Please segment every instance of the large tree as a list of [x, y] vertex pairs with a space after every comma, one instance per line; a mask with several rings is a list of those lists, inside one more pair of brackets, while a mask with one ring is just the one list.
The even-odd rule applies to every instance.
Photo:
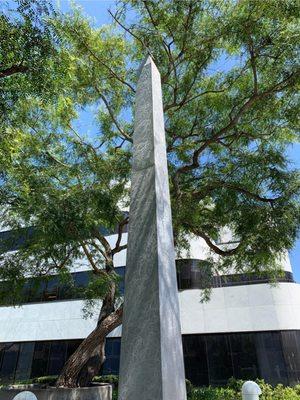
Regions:
[[[174, 231], [177, 247], [186, 246], [186, 238], [192, 235], [203, 239], [211, 250], [214, 270], [223, 271], [234, 265], [237, 271], [279, 273], [281, 253], [293, 246], [299, 225], [299, 180], [297, 172], [292, 169], [287, 156], [287, 147], [297, 139], [297, 87], [299, 83], [299, 69], [297, 56], [299, 5], [297, 1], [251, 0], [234, 1], [212, 0], [201, 1], [185, 0], [127, 0], [119, 2], [115, 12], [111, 11], [112, 25], [96, 28], [76, 10], [71, 15], [58, 15], [48, 19], [47, 26], [55, 42], [55, 61], [49, 63], [44, 74], [50, 74], [53, 98], [44, 99], [31, 93], [25, 100], [27, 107], [26, 118], [19, 122], [18, 129], [22, 134], [20, 150], [5, 167], [1, 187], [1, 205], [5, 222], [14, 227], [35, 226], [35, 235], [13, 256], [3, 255], [0, 275], [8, 284], [4, 301], [21, 302], [22, 287], [27, 275], [42, 276], [58, 272], [65, 280], [74, 258], [85, 257], [95, 274], [85, 294], [102, 300], [97, 327], [83, 342], [68, 361], [58, 381], [58, 385], [74, 386], [86, 384], [99, 371], [104, 359], [105, 336], [122, 322], [122, 310], [114, 265], [114, 255], [125, 248], [121, 243], [123, 229], [128, 220], [122, 211], [127, 202], [133, 125], [132, 114], [138, 65], [149, 52], [160, 69], [162, 78]], [[79, 109], [90, 105], [95, 106], [99, 132], [96, 138], [75, 130]], [[100, 226], [111, 229], [117, 225], [119, 234], [116, 246], [112, 248], [100, 230]], [[225, 229], [230, 229], [234, 240], [227, 246], [217, 246], [217, 240]], [[7, 85], [14, 85], [13, 75]]]

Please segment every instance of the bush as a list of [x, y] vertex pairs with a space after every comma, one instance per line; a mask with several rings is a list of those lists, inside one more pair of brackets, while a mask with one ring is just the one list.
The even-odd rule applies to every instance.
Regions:
[[300, 396], [300, 385], [296, 385], [294, 388], [295, 392]]
[[58, 377], [57, 375], [48, 376], [45, 376], [34, 378], [32, 381], [37, 384], [44, 385], [55, 386], [56, 381]]
[[225, 386], [231, 389], [232, 389], [237, 392], [240, 392], [242, 388], [242, 386], [245, 381], [240, 379], [236, 379], [232, 377], [228, 380], [227, 386]]
[[[206, 387], [200, 388], [194, 388], [188, 398], [190, 400], [242, 400], [241, 389], [244, 381], [231, 378], [228, 382], [227, 386], [223, 388]], [[282, 385], [277, 385], [275, 388], [261, 380], [256, 380], [262, 391], [262, 395], [260, 396], [260, 400], [300, 400], [300, 385], [295, 386], [294, 388], [290, 387], [286, 387]]]
[[96, 376], [93, 378], [93, 382], [100, 383], [107, 383], [112, 384], [114, 388], [118, 388], [119, 378], [117, 375], [104, 375], [102, 376]]
[[191, 400], [238, 400], [240, 399], [237, 394], [233, 389], [227, 388], [219, 388], [206, 387], [202, 388], [197, 388], [193, 390], [192, 395], [188, 398]]
[[187, 396], [191, 396], [193, 390], [193, 386], [191, 382], [187, 379], [185, 380], [186, 384], [186, 388]]

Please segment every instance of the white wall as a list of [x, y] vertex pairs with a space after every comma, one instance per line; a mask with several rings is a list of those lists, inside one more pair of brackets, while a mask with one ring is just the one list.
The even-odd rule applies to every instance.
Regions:
[[[182, 329], [182, 334], [255, 331], [300, 329], [300, 285], [292, 283], [281, 283], [274, 287], [264, 284], [230, 287], [213, 289], [211, 299], [208, 303], [202, 304], [200, 300], [200, 290], [186, 290], [179, 293]], [[96, 325], [97, 315], [91, 319], [84, 319], [82, 311], [83, 301], [79, 300], [29, 304], [18, 308], [8, 307], [0, 307], [0, 342], [72, 339], [85, 338]], [[111, 336], [120, 336], [121, 332], [119, 327]]]

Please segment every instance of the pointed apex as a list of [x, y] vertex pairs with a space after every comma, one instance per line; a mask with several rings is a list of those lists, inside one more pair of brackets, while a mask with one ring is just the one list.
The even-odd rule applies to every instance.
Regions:
[[142, 69], [145, 65], [153, 63], [154, 65], [154, 62], [151, 56], [150, 55], [149, 53], [145, 58], [142, 65]]
[[138, 69], [137, 73], [138, 77], [139, 77], [142, 71], [145, 66], [151, 64], [156, 67], [156, 66], [150, 54], [148, 53], [145, 57], [140, 66]]

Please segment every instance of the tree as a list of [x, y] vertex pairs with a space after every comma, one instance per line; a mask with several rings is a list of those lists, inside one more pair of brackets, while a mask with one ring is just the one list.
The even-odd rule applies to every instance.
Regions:
[[[47, 275], [54, 270], [65, 278], [74, 257], [86, 257], [95, 275], [87, 294], [103, 299], [97, 326], [66, 364], [57, 385], [73, 386], [86, 384], [99, 370], [104, 358], [105, 336], [121, 322], [122, 312], [116, 287], [113, 256], [125, 246], [121, 246], [122, 230], [127, 221], [120, 204], [127, 200], [133, 126], [131, 122], [136, 80], [136, 71], [146, 52], [150, 53], [160, 70], [162, 78], [175, 241], [178, 247], [186, 245], [186, 238], [190, 235], [203, 238], [212, 252], [211, 268], [222, 272], [234, 265], [237, 271], [260, 273], [263, 269], [276, 277], [281, 269], [278, 261], [283, 251], [292, 247], [299, 227], [299, 174], [291, 168], [286, 152], [289, 144], [297, 140], [297, 87], [299, 83], [299, 69], [297, 55], [299, 4], [291, 0], [194, 1], [190, 0], [126, 0], [118, 3], [117, 12], [111, 12], [113, 26], [96, 29], [77, 11], [70, 15], [59, 15], [50, 19], [47, 26], [59, 40], [56, 47], [61, 64], [52, 63], [50, 70], [59, 91], [54, 102], [31, 101], [27, 115], [35, 116], [34, 121], [29, 118], [20, 128], [26, 140], [22, 140], [22, 154], [6, 167], [6, 178], [2, 184], [2, 207], [6, 209], [5, 220], [14, 227], [35, 225], [36, 236], [13, 258], [4, 255], [0, 278], [7, 280], [13, 288], [21, 288], [26, 273]], [[78, 133], [74, 127], [78, 109], [96, 103], [100, 132], [96, 142]], [[99, 230], [99, 225], [109, 228], [118, 225], [119, 237], [115, 249], [111, 247]], [[229, 227], [234, 240], [226, 246], [217, 246], [217, 238]]]

